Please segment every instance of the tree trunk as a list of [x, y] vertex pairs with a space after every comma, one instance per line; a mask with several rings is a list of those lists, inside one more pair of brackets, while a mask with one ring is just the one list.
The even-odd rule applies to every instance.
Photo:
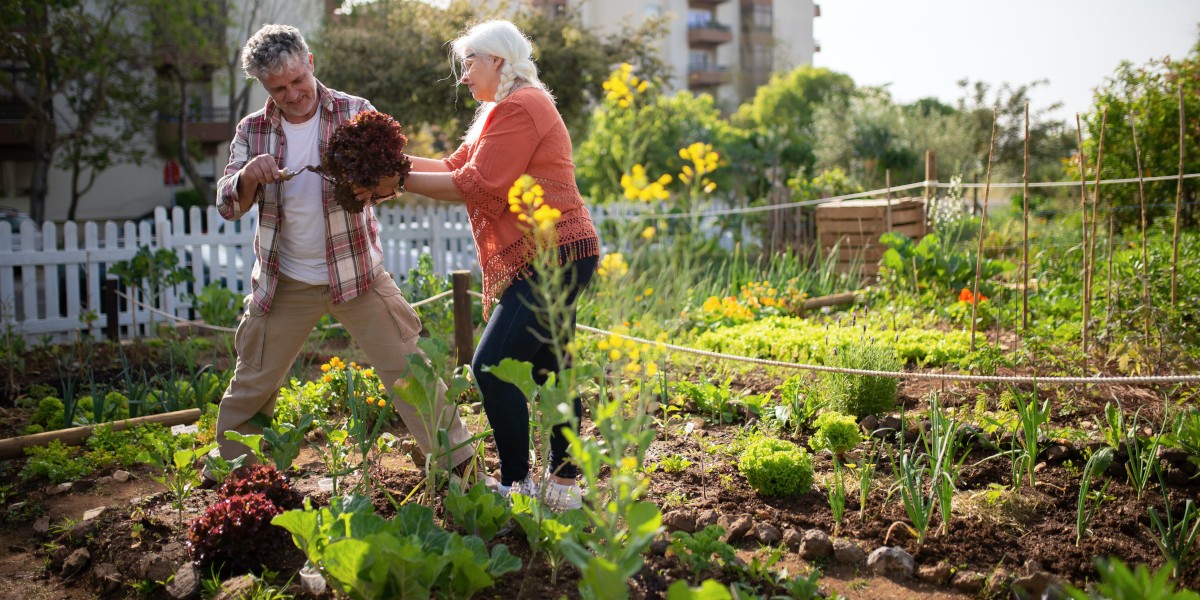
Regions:
[[39, 226], [46, 220], [46, 200], [48, 193], [48, 173], [53, 163], [55, 127], [53, 123], [39, 121], [32, 139], [34, 164], [30, 187], [30, 216]]
[[207, 182], [199, 174], [188, 147], [187, 128], [188, 117], [187, 82], [186, 77], [180, 72], [179, 77], [179, 91], [180, 95], [178, 131], [178, 149], [180, 165], [193, 186], [199, 193], [202, 198], [212, 198], [213, 194]]

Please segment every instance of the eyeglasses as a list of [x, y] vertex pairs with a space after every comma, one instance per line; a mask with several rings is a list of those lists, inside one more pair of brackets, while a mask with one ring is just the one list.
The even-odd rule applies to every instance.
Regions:
[[483, 54], [471, 53], [464, 57], [463, 58], [460, 63], [463, 73], [468, 72], [477, 61], [470, 60], [477, 56], [482, 57], [490, 57], [490, 55]]

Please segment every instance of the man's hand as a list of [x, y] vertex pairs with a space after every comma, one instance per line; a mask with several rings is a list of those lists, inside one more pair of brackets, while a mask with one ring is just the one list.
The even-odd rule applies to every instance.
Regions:
[[271, 183], [275, 183], [281, 180], [282, 174], [273, 156], [266, 154], [261, 154], [253, 158], [243, 166], [238, 182], [255, 186]]

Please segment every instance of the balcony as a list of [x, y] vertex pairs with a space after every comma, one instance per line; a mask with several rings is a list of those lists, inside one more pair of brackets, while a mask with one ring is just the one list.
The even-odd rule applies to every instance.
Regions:
[[732, 76], [727, 65], [694, 64], [689, 66], [688, 80], [689, 88], [703, 88], [714, 87], [727, 84], [732, 80]]
[[[215, 155], [221, 146], [230, 141], [230, 117], [228, 109], [202, 109], [189, 113], [186, 132], [189, 142], [200, 144], [201, 148], [206, 155]], [[177, 141], [178, 115], [159, 112], [155, 134], [160, 149], [172, 147]]]
[[731, 27], [727, 25], [711, 21], [701, 24], [689, 25], [688, 34], [688, 40], [689, 46], [714, 46], [727, 43], [733, 40], [733, 33]]
[[689, 0], [688, 4], [690, 8], [713, 8], [728, 1], [729, 0]]

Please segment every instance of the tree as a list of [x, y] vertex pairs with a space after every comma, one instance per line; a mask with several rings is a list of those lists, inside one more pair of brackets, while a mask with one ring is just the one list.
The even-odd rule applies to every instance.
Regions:
[[652, 43], [661, 33], [662, 21], [653, 21], [601, 38], [583, 26], [580, 15], [574, 8], [553, 16], [525, 5], [512, 15], [502, 6], [491, 9], [477, 7], [465, 0], [452, 0], [444, 9], [431, 3], [403, 0], [382, 0], [354, 6], [350, 13], [328, 21], [315, 42], [319, 79], [328, 86], [370, 99], [377, 108], [394, 116], [409, 129], [435, 124], [449, 131], [463, 131], [473, 115], [477, 104], [453, 79], [447, 44], [475, 21], [498, 16], [507, 16], [532, 39], [540, 77], [548, 85], [573, 137], [583, 130], [599, 84], [611, 66], [624, 60], [634, 61], [657, 73], [664, 70]]
[[986, 173], [993, 118], [993, 108], [998, 110], [995, 146], [993, 153], [992, 181], [1012, 180], [1020, 181], [1024, 167], [1025, 105], [1029, 104], [1029, 146], [1030, 181], [1060, 180], [1063, 176], [1063, 160], [1073, 155], [1076, 147], [1073, 127], [1051, 118], [1050, 113], [1060, 108], [1061, 102], [1042, 107], [1029, 101], [1029, 92], [1048, 82], [1043, 80], [1015, 86], [1004, 82], [997, 88], [983, 82], [973, 82], [965, 79], [958, 82], [963, 94], [958, 103], [959, 110], [972, 116], [974, 120], [973, 135], [978, 174]]
[[[1186, 124], [1184, 135], [1185, 158], [1184, 173], [1200, 172], [1200, 87], [1200, 40], [1182, 60], [1173, 60], [1169, 57], [1149, 61], [1140, 67], [1124, 61], [1095, 91], [1093, 108], [1082, 117], [1086, 138], [1083, 146], [1089, 162], [1088, 175], [1092, 179], [1099, 142], [1103, 109], [1107, 107], [1102, 174], [1103, 178], [1129, 178], [1137, 176], [1135, 152], [1129, 118], [1130, 113], [1134, 114], [1144, 176], [1175, 175], [1179, 168], [1179, 87], [1182, 87]], [[1177, 181], [1145, 183], [1148, 219], [1173, 215]], [[1105, 204], [1130, 207], [1139, 206], [1138, 187], [1136, 183], [1103, 187], [1101, 201]], [[1196, 226], [1197, 181], [1192, 179], [1184, 182], [1182, 225]], [[1114, 213], [1119, 224], [1140, 223], [1140, 210], [1119, 210]], [[1072, 177], [1078, 177], [1078, 161], [1072, 164]]]
[[249, 113], [249, 100], [254, 81], [246, 77], [242, 68], [242, 51], [244, 44], [258, 29], [264, 23], [273, 23], [288, 5], [287, 0], [244, 0], [240, 2], [234, 2], [228, 13], [229, 21], [238, 35], [231, 39], [226, 46], [224, 68], [227, 86], [227, 104], [229, 108], [229, 140], [234, 139], [240, 118]]
[[767, 84], [759, 88], [753, 99], [739, 108], [732, 119], [735, 124], [749, 131], [763, 163], [779, 165], [781, 173], [792, 173], [801, 168], [812, 171], [816, 159], [814, 151], [817, 144], [826, 140], [814, 140], [811, 128], [816, 110], [822, 103], [845, 97], [854, 90], [853, 80], [847, 75], [826, 69], [804, 65], [787, 73], [773, 75]]
[[[39, 223], [44, 221], [49, 171], [59, 150], [65, 150], [58, 163], [72, 172], [72, 198], [68, 218], [73, 218], [80, 197], [88, 191], [97, 174], [116, 163], [140, 159], [129, 142], [148, 126], [146, 119], [126, 119], [144, 108], [138, 76], [140, 68], [128, 18], [140, 5], [140, 0], [114, 0], [87, 2], [80, 0], [13, 0], [0, 5], [0, 62], [11, 66], [0, 74], [0, 87], [29, 111], [22, 124], [29, 136], [34, 166], [30, 189], [30, 216]], [[64, 98], [61, 111], [54, 100]]]

